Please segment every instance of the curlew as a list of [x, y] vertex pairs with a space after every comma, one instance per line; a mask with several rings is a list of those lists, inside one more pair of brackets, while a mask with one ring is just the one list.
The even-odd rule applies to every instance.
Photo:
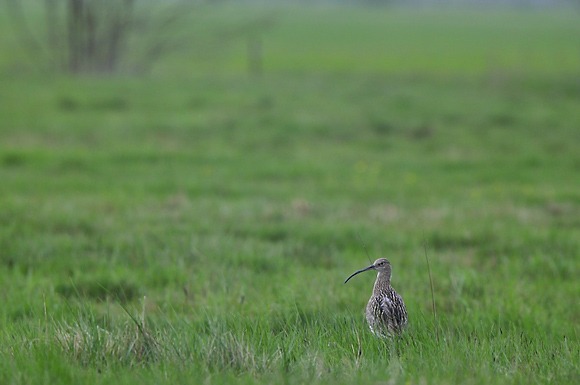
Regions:
[[380, 337], [390, 337], [401, 333], [407, 323], [408, 317], [405, 305], [402, 298], [394, 289], [391, 285], [391, 264], [386, 258], [379, 258], [371, 265], [355, 272], [346, 279], [344, 283], [348, 282], [351, 278], [360, 273], [371, 270], [377, 271], [377, 277], [374, 285], [373, 292], [368, 302], [366, 309], [366, 318], [372, 333]]

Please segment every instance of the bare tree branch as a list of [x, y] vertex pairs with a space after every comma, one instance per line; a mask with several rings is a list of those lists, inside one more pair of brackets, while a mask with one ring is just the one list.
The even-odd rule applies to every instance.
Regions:
[[[8, 11], [11, 17], [10, 18], [23, 47], [32, 55], [35, 53], [43, 53], [44, 49], [42, 44], [33, 34], [26, 20], [25, 14], [22, 7], [22, 2], [18, 0], [6, 0]], [[35, 64], [39, 61], [33, 59], [32, 63]]]
[[[12, 21], [21, 44], [34, 59], [30, 63], [48, 65], [49, 69], [64, 71], [74, 74], [93, 73], [112, 73], [131, 68], [150, 70], [153, 64], [167, 54], [205, 41], [205, 48], [209, 47], [207, 25], [206, 21], [195, 16], [207, 14], [204, 6], [227, 0], [178, 0], [170, 1], [102, 0], [44, 0], [44, 17], [39, 25], [32, 17], [39, 8], [24, 0], [6, 0]], [[211, 41], [214, 47], [240, 38], [249, 43], [248, 49], [251, 66], [257, 74], [261, 71], [261, 31], [269, 27], [270, 18], [261, 18], [249, 22], [245, 21], [221, 35], [221, 39]], [[197, 30], [190, 25], [197, 22], [202, 27]]]

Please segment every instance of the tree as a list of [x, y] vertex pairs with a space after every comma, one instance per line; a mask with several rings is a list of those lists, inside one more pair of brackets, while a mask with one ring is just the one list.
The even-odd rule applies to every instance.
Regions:
[[176, 0], [160, 2], [154, 2], [146, 0], [44, 0], [44, 5], [40, 6], [44, 15], [44, 28], [31, 28], [27, 15], [39, 8], [38, 0], [32, 4], [23, 0], [6, 0], [12, 21], [20, 38], [20, 44], [36, 58], [41, 57], [47, 59], [53, 69], [75, 74], [94, 73], [109, 74], [118, 72], [123, 65], [127, 65], [128, 54], [132, 49], [138, 58], [134, 58], [133, 69], [145, 71], [161, 56], [179, 45], [178, 39], [183, 38], [180, 34], [170, 34], [166, 32], [192, 13], [193, 9], [213, 1], [210, 0]]

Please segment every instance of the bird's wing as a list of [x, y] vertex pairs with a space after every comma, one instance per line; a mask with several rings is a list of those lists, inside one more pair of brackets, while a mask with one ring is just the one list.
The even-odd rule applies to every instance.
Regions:
[[406, 309], [404, 303], [402, 299], [395, 291], [392, 291], [387, 294], [381, 297], [381, 302], [380, 306], [383, 314], [386, 319], [395, 324], [406, 323], [407, 314]]
[[389, 314], [391, 313], [393, 308], [394, 302], [390, 296], [386, 295], [381, 297], [380, 302], [380, 307], [383, 312]]

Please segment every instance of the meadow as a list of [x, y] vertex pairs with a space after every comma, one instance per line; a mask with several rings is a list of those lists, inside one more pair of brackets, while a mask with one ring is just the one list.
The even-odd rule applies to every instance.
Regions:
[[[247, 75], [243, 41], [230, 41], [222, 49], [200, 55], [193, 49], [159, 62], [148, 76], [71, 77], [30, 70], [6, 33], [0, 34], [0, 252], [0, 384], [171, 384], [180, 383], [447, 384], [579, 383], [580, 379], [580, 284], [580, 57], [578, 13], [559, 10], [490, 11], [406, 9], [293, 8], [272, 10], [275, 22], [264, 34], [264, 73], [260, 77]], [[369, 332], [363, 314], [375, 277], [368, 272], [343, 285], [346, 276], [369, 264], [369, 258], [387, 257], [393, 265], [393, 285], [406, 301], [410, 322], [405, 334], [391, 341], [378, 340]], [[254, 10], [220, 8], [210, 17], [213, 23], [229, 25], [254, 14]]]

